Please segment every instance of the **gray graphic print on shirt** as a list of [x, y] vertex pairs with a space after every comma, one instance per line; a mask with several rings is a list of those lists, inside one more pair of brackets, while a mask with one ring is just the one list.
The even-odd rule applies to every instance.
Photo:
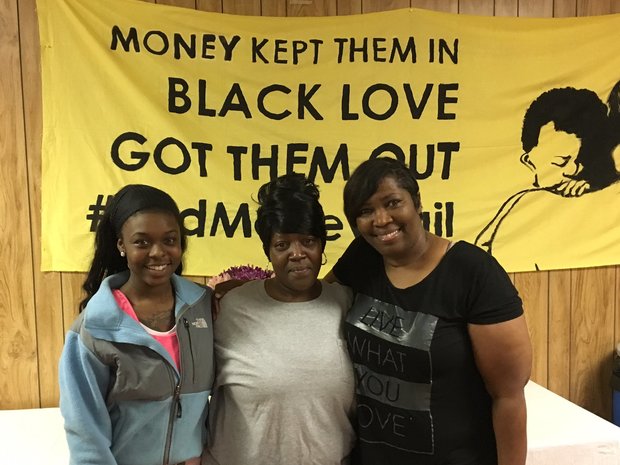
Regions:
[[430, 408], [432, 377], [432, 365], [430, 355], [430, 347], [438, 318], [428, 314], [406, 311], [399, 307], [358, 293], [346, 320], [347, 341], [357, 376], [359, 439], [364, 442], [381, 443], [397, 449], [426, 454], [434, 453], [433, 421]]

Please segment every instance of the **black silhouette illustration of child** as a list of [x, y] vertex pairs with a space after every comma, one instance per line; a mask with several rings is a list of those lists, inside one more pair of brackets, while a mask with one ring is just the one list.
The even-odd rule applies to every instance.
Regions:
[[[620, 80], [611, 91], [606, 105], [592, 90], [568, 87], [552, 89], [541, 94], [528, 108], [524, 117], [521, 138], [523, 150], [520, 161], [534, 173], [532, 186], [514, 194], [505, 201], [490, 222], [478, 234], [475, 243], [496, 256], [499, 235], [504, 235], [505, 224], [524, 205], [551, 196], [564, 199], [560, 201], [546, 199], [547, 203], [557, 209], [565, 209], [568, 205], [564, 200], [584, 197], [605, 189], [620, 180], [620, 175], [614, 157], [620, 155]], [[561, 235], [552, 239], [561, 240]], [[505, 237], [504, 244], [509, 241]]]

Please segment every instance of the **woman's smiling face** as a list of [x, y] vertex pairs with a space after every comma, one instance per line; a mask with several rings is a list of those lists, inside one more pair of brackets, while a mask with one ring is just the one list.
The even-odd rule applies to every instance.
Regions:
[[357, 228], [366, 241], [384, 256], [392, 256], [396, 257], [407, 254], [424, 233], [419, 211], [415, 206], [414, 202], [409, 192], [401, 187], [393, 177], [385, 177], [379, 184], [375, 192], [362, 206], [356, 219]]

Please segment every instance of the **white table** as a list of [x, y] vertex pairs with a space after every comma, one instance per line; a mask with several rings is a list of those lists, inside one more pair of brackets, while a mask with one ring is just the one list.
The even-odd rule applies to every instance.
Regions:
[[10, 410], [0, 410], [0, 465], [69, 465], [69, 454], [63, 426], [63, 421], [58, 408], [44, 408], [40, 409]]
[[[529, 445], [527, 465], [620, 465], [620, 428], [610, 423], [538, 385], [530, 381], [526, 387], [526, 396], [528, 407], [528, 441]], [[11, 410], [0, 411], [0, 465], [68, 465], [68, 451], [65, 440], [62, 418], [57, 407], [43, 409]]]
[[527, 465], [620, 465], [620, 428], [535, 383], [529, 381], [525, 391], [528, 410], [528, 448]]

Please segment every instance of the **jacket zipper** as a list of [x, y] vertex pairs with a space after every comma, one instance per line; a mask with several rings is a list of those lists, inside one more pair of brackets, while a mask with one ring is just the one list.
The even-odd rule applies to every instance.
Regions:
[[173, 400], [170, 413], [167, 434], [165, 447], [164, 452], [164, 458], [163, 465], [168, 465], [170, 453], [173, 429], [175, 420], [176, 418], [180, 418], [182, 414], [182, 410], [180, 400], [181, 382], [179, 381], [175, 387]]
[[183, 319], [184, 325], [187, 331], [191, 360], [192, 370], [192, 382], [194, 386], [196, 382], [195, 375], [195, 363], [193, 351], [192, 340], [190, 329], [190, 325], [187, 319], [184, 317]]
[[[180, 401], [180, 397], [184, 364], [183, 355], [181, 352], [181, 366], [179, 372], [179, 382], [175, 384], [174, 394], [169, 419], [164, 455], [164, 460], [163, 465], [168, 465], [170, 453], [173, 429], [175, 420], [182, 417], [182, 406]], [[195, 377], [193, 348], [192, 345], [191, 334], [189, 330], [189, 323], [187, 319], [183, 317], [184, 326], [188, 337], [191, 360], [193, 384], [195, 384]]]

